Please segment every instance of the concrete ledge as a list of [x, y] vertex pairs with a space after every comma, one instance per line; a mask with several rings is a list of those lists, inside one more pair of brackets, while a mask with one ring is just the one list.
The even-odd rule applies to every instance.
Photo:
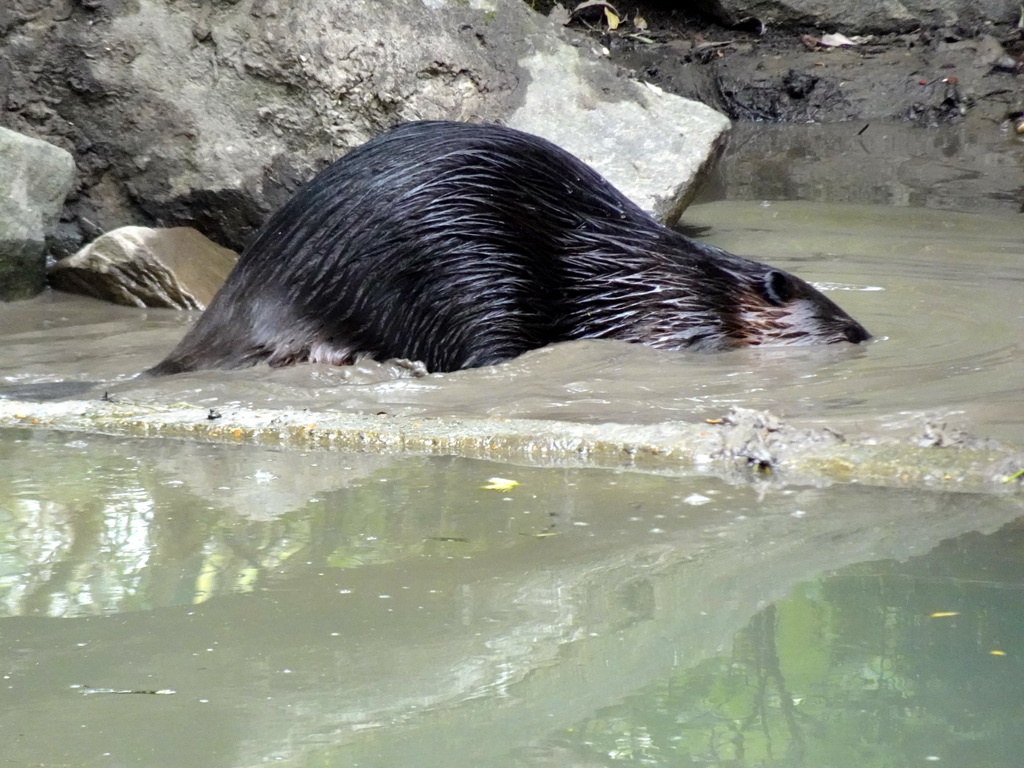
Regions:
[[1024, 452], [984, 443], [977, 447], [921, 447], [904, 443], [851, 443], [829, 430], [796, 429], [765, 413], [740, 409], [713, 423], [648, 426], [617, 424], [589, 425], [537, 420], [445, 419], [358, 415], [296, 410], [224, 409], [221, 413], [185, 404], [166, 407], [125, 402], [73, 401], [43, 403], [1, 400], [0, 427], [62, 430], [126, 436], [182, 438], [209, 442], [395, 454], [408, 452], [559, 466], [584, 466], [673, 474], [700, 471], [737, 482], [758, 481], [786, 484], [856, 483], [873, 486], [1024, 495], [1024, 481], [1012, 476], [1024, 466]]

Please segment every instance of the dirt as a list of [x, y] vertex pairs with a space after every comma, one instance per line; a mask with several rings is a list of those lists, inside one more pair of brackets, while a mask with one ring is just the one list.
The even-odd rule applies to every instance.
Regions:
[[602, 5], [595, 6], [587, 18], [574, 18], [571, 26], [586, 33], [607, 50], [610, 59], [640, 79], [713, 106], [735, 120], [782, 122], [908, 121], [927, 126], [953, 122], [978, 120], [1005, 125], [1007, 130], [1024, 131], [1024, 30], [1008, 25], [989, 24], [974, 29], [920, 29], [910, 33], [847, 38], [853, 44], [834, 45], [821, 29], [761, 27], [758, 23], [743, 29], [726, 29], [696, 15], [667, 10], [657, 5], [616, 4], [621, 23], [612, 31]]

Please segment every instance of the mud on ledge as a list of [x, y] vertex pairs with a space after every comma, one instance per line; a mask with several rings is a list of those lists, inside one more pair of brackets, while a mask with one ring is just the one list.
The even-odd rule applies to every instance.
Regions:
[[0, 428], [50, 429], [111, 435], [183, 438], [210, 442], [380, 453], [418, 453], [557, 466], [580, 466], [673, 474], [697, 471], [715, 475], [731, 482], [767, 482], [777, 484], [825, 484], [834, 482], [964, 492], [1024, 494], [1024, 453], [988, 440], [975, 440], [963, 434], [946, 434], [937, 426], [914, 442], [848, 441], [830, 429], [796, 429], [768, 413], [737, 408], [722, 418], [705, 423], [646, 426], [619, 424], [588, 425], [534, 420], [458, 419], [354, 415], [290, 409], [225, 409], [221, 412], [183, 404], [169, 407], [121, 402], [70, 401], [47, 403], [0, 400]]
[[[573, 20], [572, 27], [588, 33], [608, 51], [609, 58], [639, 79], [649, 81], [673, 93], [701, 101], [740, 121], [775, 122], [909, 121], [925, 126], [966, 120], [1013, 126], [1024, 110], [1024, 30], [1014, 25], [988, 22], [968, 28], [952, 26], [897, 30], [880, 34], [842, 36], [852, 44], [832, 44], [840, 39], [825, 34], [843, 30], [761, 24], [755, 19], [728, 29], [692, 11], [676, 10], [655, 2], [613, 2], [623, 21], [616, 30], [609, 30], [601, 15]], [[643, 29], [634, 24], [639, 16]]]

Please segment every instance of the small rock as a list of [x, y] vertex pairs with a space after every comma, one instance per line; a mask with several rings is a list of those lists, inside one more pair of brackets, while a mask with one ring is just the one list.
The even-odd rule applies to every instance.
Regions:
[[214, 243], [194, 229], [183, 227], [164, 229], [128, 226], [106, 233], [73, 255], [53, 265], [49, 271], [50, 284], [58, 290], [86, 295], [129, 306], [187, 309], [204, 309], [219, 288], [237, 260], [237, 254]]

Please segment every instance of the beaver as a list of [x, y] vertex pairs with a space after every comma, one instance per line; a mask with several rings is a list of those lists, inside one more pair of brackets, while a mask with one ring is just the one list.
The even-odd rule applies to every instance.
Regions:
[[209, 368], [240, 368], [262, 362], [278, 367], [305, 361], [347, 365], [362, 356], [419, 360], [431, 371], [449, 371], [498, 363], [554, 342], [590, 338], [618, 339], [664, 349], [720, 350], [751, 345], [862, 342], [870, 334], [828, 298], [798, 277], [691, 239], [655, 221], [582, 161], [542, 138], [497, 125], [426, 121], [402, 124], [348, 153], [302, 187], [258, 232], [203, 315], [173, 351], [148, 373], [163, 375]]

